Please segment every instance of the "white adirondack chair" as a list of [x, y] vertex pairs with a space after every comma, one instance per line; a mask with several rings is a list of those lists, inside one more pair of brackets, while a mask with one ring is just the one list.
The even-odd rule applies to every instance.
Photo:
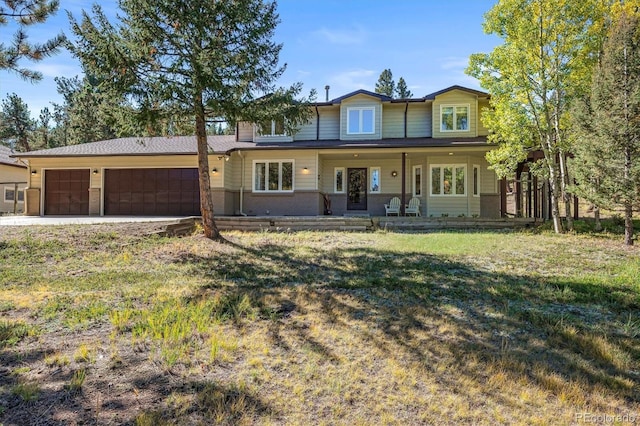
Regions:
[[405, 207], [405, 215], [410, 215], [421, 216], [420, 207], [420, 200], [417, 198], [413, 197]]
[[388, 204], [384, 204], [385, 208], [386, 216], [389, 216], [390, 214], [394, 214], [398, 216], [400, 215], [400, 207], [401, 203], [399, 198], [397, 197], [393, 197]]

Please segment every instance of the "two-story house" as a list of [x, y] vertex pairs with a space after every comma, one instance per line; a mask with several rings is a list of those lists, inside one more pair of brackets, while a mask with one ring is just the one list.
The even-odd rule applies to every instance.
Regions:
[[[362, 89], [329, 101], [315, 103], [311, 120], [292, 135], [285, 134], [283, 123], [276, 121], [261, 124], [239, 123], [233, 136], [209, 136], [211, 185], [217, 215], [323, 215], [329, 201], [333, 215], [354, 214], [385, 215], [384, 205], [393, 197], [420, 199], [422, 216], [498, 216], [500, 207], [499, 188], [495, 173], [489, 169], [484, 155], [492, 147], [486, 143], [487, 130], [479, 120], [481, 108], [488, 106], [489, 94], [458, 86], [454, 86], [421, 98], [397, 100]], [[199, 215], [199, 199], [195, 137], [155, 137], [151, 138], [126, 138], [24, 153], [20, 156], [29, 162], [30, 180], [27, 195], [27, 215], [63, 214], [116, 215]]]

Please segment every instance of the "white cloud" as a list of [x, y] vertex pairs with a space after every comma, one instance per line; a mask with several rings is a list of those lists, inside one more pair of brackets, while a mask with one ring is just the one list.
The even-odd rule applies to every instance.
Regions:
[[469, 57], [445, 57], [441, 59], [440, 67], [445, 70], [459, 69], [463, 70], [467, 68], [469, 63]]
[[367, 31], [361, 25], [357, 25], [351, 29], [331, 29], [324, 27], [314, 32], [313, 34], [324, 39], [330, 43], [334, 44], [351, 45], [363, 44], [367, 40], [368, 35]]
[[331, 76], [329, 80], [330, 82], [332, 93], [338, 93], [337, 97], [359, 89], [373, 90], [376, 77], [376, 71], [363, 69], [356, 70], [346, 71]]

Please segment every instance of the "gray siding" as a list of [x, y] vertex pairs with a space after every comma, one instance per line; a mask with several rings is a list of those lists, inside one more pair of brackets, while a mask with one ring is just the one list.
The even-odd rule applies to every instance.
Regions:
[[297, 131], [294, 135], [293, 139], [296, 141], [303, 141], [316, 140], [317, 124], [317, 117], [314, 109], [311, 117], [309, 122], [300, 126]]
[[382, 133], [382, 138], [404, 138], [404, 124], [405, 104], [383, 104], [383, 110]]
[[432, 107], [431, 103], [411, 103], [408, 108], [407, 117], [408, 126], [407, 131], [407, 136], [411, 138], [416, 137], [428, 137], [432, 136]]
[[336, 140], [340, 138], [340, 106], [331, 106], [329, 107], [323, 107], [319, 108], [320, 120], [320, 140]]

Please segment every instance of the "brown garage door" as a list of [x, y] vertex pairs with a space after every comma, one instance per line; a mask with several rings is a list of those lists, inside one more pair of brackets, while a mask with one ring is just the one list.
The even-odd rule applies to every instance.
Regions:
[[188, 168], [182, 169], [173, 169], [164, 168], [160, 169], [105, 169], [104, 210], [105, 215], [200, 215], [200, 201], [197, 169]]
[[48, 215], [89, 215], [89, 201], [90, 171], [88, 170], [45, 170], [45, 188], [44, 186], [45, 198], [44, 213]]

